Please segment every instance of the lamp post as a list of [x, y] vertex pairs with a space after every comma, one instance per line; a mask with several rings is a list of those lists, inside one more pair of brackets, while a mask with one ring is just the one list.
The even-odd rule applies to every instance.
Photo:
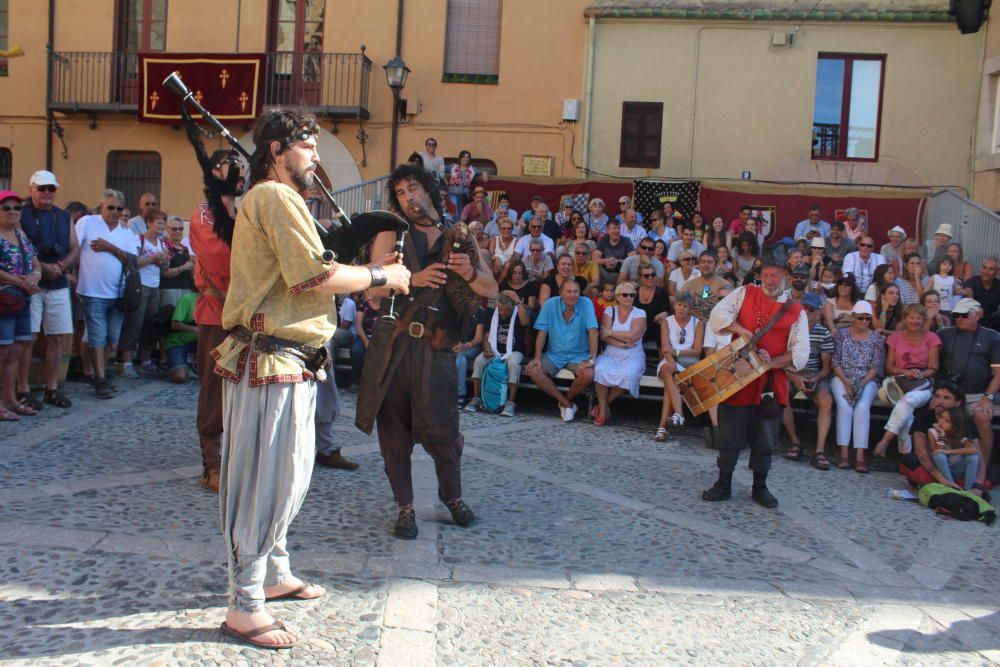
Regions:
[[397, 142], [400, 108], [400, 94], [405, 85], [406, 79], [410, 71], [398, 53], [383, 67], [385, 71], [388, 85], [392, 91], [393, 99], [392, 114], [390, 158], [390, 172], [396, 167]]

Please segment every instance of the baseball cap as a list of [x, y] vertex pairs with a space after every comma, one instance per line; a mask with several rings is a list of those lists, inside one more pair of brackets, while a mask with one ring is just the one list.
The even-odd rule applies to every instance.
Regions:
[[17, 193], [11, 190], [4, 190], [0, 192], [0, 203], [9, 199], [15, 199], [20, 202], [24, 201], [22, 197]]
[[836, 284], [848, 284], [852, 286], [856, 285], [856, 280], [853, 274], [849, 272], [842, 275], [837, 279]]
[[982, 310], [982, 306], [977, 300], [970, 298], [962, 298], [952, 309], [952, 314], [965, 314], [976, 311]]
[[873, 316], [873, 310], [871, 305], [868, 301], [860, 300], [854, 306], [852, 310], [852, 314], [859, 315], [866, 315]]
[[809, 307], [819, 311], [823, 306], [823, 300], [817, 293], [809, 292], [802, 298], [801, 304], [805, 307]]
[[55, 175], [50, 171], [44, 170], [40, 170], [33, 173], [29, 181], [29, 186], [43, 186], [48, 185], [57, 187], [60, 187]]
[[792, 273], [793, 276], [803, 276], [808, 277], [810, 272], [808, 267], [803, 264], [799, 264]]
[[772, 257], [764, 258], [761, 264], [761, 269], [768, 268], [778, 268], [787, 271], [787, 266], [784, 264], [776, 260]]
[[843, 222], [839, 220], [835, 220], [834, 222], [830, 223], [830, 225], [831, 229], [835, 229], [844, 230], [845, 226]]

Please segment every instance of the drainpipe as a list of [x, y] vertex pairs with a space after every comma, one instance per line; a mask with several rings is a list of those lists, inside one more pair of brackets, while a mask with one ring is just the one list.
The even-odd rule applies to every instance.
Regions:
[[234, 51], [239, 54], [240, 48], [240, 36], [241, 18], [241, 14], [242, 0], [236, 0], [236, 24], [235, 47]]
[[53, 144], [52, 137], [55, 119], [50, 107], [51, 100], [52, 70], [52, 57], [54, 45], [55, 0], [48, 0], [48, 32], [46, 50], [46, 116], [47, 120], [46, 127], [46, 170], [52, 171], [52, 154]]
[[589, 162], [593, 92], [596, 18], [590, 15], [589, 19], [585, 79], [585, 100], [583, 140], [581, 163], [584, 170], [589, 169]]

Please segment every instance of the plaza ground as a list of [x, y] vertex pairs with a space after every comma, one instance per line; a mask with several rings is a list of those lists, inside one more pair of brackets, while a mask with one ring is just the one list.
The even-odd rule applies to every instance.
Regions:
[[676, 430], [667, 444], [652, 441], [658, 403], [631, 404], [602, 429], [580, 420], [564, 425], [551, 401], [526, 393], [518, 417], [465, 415], [464, 495], [479, 517], [473, 528], [457, 528], [437, 500], [432, 461], [419, 451], [414, 466], [420, 538], [408, 543], [390, 537], [395, 510], [375, 440], [352, 427], [355, 394], [344, 394], [345, 413], [336, 424], [348, 457], [363, 464], [356, 473], [317, 468], [307, 500], [290, 533], [293, 570], [329, 590], [321, 601], [271, 604], [273, 614], [300, 630], [305, 639], [292, 651], [266, 652], [226, 641], [218, 630], [225, 608], [224, 549], [218, 527], [218, 498], [197, 485], [201, 470], [194, 419], [197, 384], [118, 380], [117, 398], [98, 402], [82, 384], [67, 385], [76, 405], [66, 412], [47, 406], [40, 416], [0, 427], [0, 655], [5, 664], [68, 664], [579, 665], [967, 665], [1000, 664], [1000, 600], [997, 589], [1000, 543], [997, 527], [939, 519], [924, 507], [888, 498], [889, 489], [905, 487], [901, 476], [885, 472], [821, 471], [777, 458], [771, 485], [781, 507], [769, 512], [749, 500], [750, 472], [740, 465], [731, 502], [708, 505], [698, 496], [713, 480], [714, 458], [695, 430]]

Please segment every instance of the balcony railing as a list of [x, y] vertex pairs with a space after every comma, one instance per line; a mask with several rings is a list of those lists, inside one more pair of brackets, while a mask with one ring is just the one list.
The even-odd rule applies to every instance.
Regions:
[[[273, 52], [266, 55], [263, 79], [265, 105], [281, 105], [302, 107], [318, 115], [339, 118], [369, 118], [368, 102], [372, 61], [363, 53]], [[66, 112], [136, 112], [140, 85], [138, 54], [126, 52], [54, 52], [50, 54], [51, 82], [48, 99], [50, 109]]]
[[813, 127], [812, 144], [812, 155], [815, 158], [830, 157], [838, 157], [840, 140], [840, 124], [834, 124], [814, 123]]

